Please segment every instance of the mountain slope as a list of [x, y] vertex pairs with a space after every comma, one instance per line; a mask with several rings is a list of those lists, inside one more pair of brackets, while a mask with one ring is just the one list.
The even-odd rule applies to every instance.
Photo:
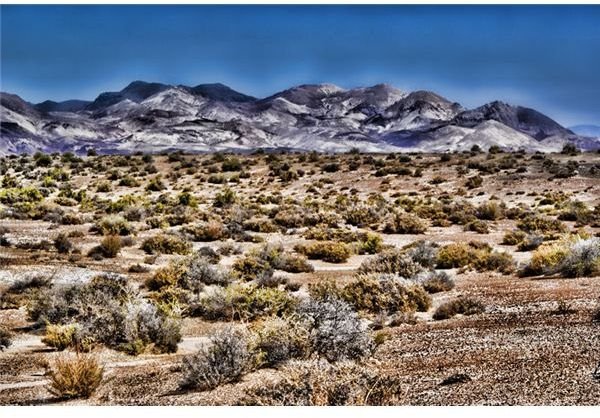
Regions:
[[58, 103], [49, 100], [33, 106], [15, 95], [0, 93], [1, 153], [70, 150], [82, 153], [88, 146], [104, 152], [126, 153], [141, 150], [148, 152], [176, 149], [198, 152], [232, 149], [249, 150], [261, 147], [340, 152], [355, 148], [376, 152], [411, 150], [440, 152], [469, 150], [475, 143], [484, 149], [494, 145], [508, 150], [555, 151], [570, 141], [583, 149], [600, 149], [600, 140], [579, 136], [546, 116], [532, 109], [495, 102], [470, 110], [435, 93], [426, 91], [404, 92], [386, 84], [350, 89], [346, 89], [330, 84], [300, 85], [261, 99], [256, 99], [221, 84], [201, 84], [194, 87], [134, 81], [120, 91], [102, 93], [92, 102], [70, 100]]

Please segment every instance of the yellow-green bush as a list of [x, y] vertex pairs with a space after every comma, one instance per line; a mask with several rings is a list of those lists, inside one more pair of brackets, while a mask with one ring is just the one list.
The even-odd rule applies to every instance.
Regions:
[[75, 335], [77, 331], [77, 324], [59, 325], [48, 324], [46, 327], [45, 334], [41, 341], [43, 343], [60, 351], [73, 346], [75, 342]]
[[299, 245], [295, 247], [296, 251], [306, 255], [310, 259], [318, 259], [332, 263], [343, 263], [350, 257], [352, 253], [350, 248], [347, 244], [338, 242], [319, 242], [307, 245]]

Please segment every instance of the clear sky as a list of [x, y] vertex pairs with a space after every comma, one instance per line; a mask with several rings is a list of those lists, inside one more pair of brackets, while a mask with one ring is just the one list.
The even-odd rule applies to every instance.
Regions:
[[565, 125], [581, 123], [600, 123], [600, 6], [1, 6], [0, 88], [34, 102], [45, 100], [92, 99], [100, 92], [119, 90], [135, 79], [193, 85], [219, 81], [244, 93], [262, 97], [297, 84], [329, 82], [348, 88], [385, 82], [406, 90], [425, 89], [435, 91], [470, 108], [495, 99], [537, 108]]

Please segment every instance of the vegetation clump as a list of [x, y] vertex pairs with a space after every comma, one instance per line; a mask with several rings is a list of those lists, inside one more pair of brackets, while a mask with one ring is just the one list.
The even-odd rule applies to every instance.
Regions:
[[148, 254], [175, 254], [186, 255], [191, 252], [191, 245], [184, 240], [174, 235], [161, 234], [148, 238], [143, 241], [141, 248], [143, 250]]
[[471, 298], [462, 296], [444, 303], [437, 308], [433, 315], [433, 319], [438, 320], [448, 319], [458, 314], [469, 316], [485, 312], [485, 306], [480, 302]]
[[56, 360], [54, 366], [49, 373], [50, 381], [48, 389], [50, 393], [62, 399], [87, 398], [91, 396], [101, 384], [104, 372], [103, 368], [95, 357], [89, 354], [78, 354], [73, 357], [61, 357]]

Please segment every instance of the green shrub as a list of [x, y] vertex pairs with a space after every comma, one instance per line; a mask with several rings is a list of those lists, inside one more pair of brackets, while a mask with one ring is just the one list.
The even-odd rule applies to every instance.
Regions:
[[41, 202], [44, 198], [43, 194], [35, 187], [29, 186], [31, 187], [13, 188], [8, 188], [0, 191], [0, 203], [9, 204], [28, 204], [37, 203]]
[[235, 261], [232, 267], [234, 272], [235, 272], [243, 279], [248, 281], [256, 279], [265, 274], [272, 273], [272, 267], [269, 262], [255, 255], [250, 255]]
[[534, 251], [528, 265], [524, 268], [523, 273], [525, 275], [531, 275], [554, 274], [558, 271], [559, 267], [566, 258], [568, 254], [568, 245], [563, 242], [554, 243], [541, 245], [538, 249]]
[[185, 272], [186, 268], [183, 263], [174, 262], [167, 265], [156, 270], [152, 276], [145, 281], [145, 286], [150, 290], [154, 291], [162, 289], [164, 287], [175, 286]]
[[364, 237], [359, 237], [358, 250], [358, 254], [377, 254], [383, 250], [383, 239], [377, 234], [367, 232]]

